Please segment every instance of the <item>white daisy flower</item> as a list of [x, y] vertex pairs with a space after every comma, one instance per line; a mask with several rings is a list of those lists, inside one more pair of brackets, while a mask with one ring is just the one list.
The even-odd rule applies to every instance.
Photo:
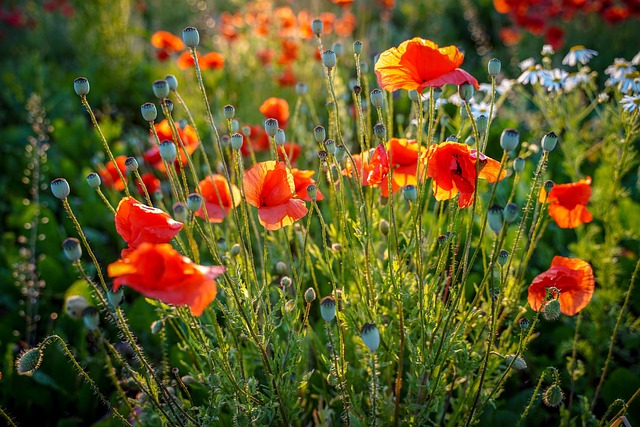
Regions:
[[[471, 102], [470, 105], [471, 112], [474, 118], [476, 118], [481, 115], [488, 117], [490, 112], [491, 107], [489, 103], [483, 102]], [[496, 116], [497, 110], [494, 105], [493, 114], [493, 119]]]
[[549, 71], [542, 68], [542, 66], [538, 64], [532, 66], [527, 69], [518, 77], [517, 82], [524, 85], [529, 84], [533, 85], [538, 83], [538, 82], [542, 83]]
[[620, 103], [625, 111], [630, 112], [636, 111], [640, 111], [640, 94], [636, 94], [632, 95], [625, 95]]
[[605, 69], [605, 74], [610, 76], [614, 78], [618, 78], [636, 70], [632, 63], [623, 58], [615, 58], [614, 63]]
[[631, 63], [634, 65], [639, 65], [640, 63], [640, 51], [632, 58]]
[[562, 61], [563, 65], [575, 66], [577, 63], [581, 63], [583, 65], [587, 64], [593, 57], [599, 54], [595, 50], [587, 49], [582, 45], [578, 45], [570, 48], [570, 50], [567, 54]]
[[554, 49], [553, 49], [552, 45], [548, 44], [544, 44], [541, 51], [541, 55], [546, 56], [550, 55], [554, 55], [555, 53]]
[[520, 71], [524, 71], [535, 65], [535, 60], [531, 57], [524, 60], [519, 63], [519, 68], [522, 70]]
[[630, 92], [636, 93], [640, 92], [640, 72], [635, 70], [630, 72], [623, 75], [611, 77], [605, 83], [606, 86], [617, 86], [619, 91], [623, 94], [627, 94]]
[[[496, 87], [496, 94], [501, 95], [504, 93], [509, 91], [513, 85], [513, 80], [506, 79], [502, 79], [500, 83]], [[478, 91], [483, 93], [490, 94], [492, 90], [492, 85], [488, 83], [481, 83]]]
[[549, 92], [557, 92], [562, 89], [569, 74], [564, 70], [558, 69], [554, 69], [545, 75], [543, 77], [541, 84], [546, 87]]
[[576, 87], [587, 84], [591, 79], [592, 77], [589, 71], [591, 71], [586, 67], [579, 71], [574, 73], [569, 74], [564, 83], [564, 90], [569, 91], [573, 90]]

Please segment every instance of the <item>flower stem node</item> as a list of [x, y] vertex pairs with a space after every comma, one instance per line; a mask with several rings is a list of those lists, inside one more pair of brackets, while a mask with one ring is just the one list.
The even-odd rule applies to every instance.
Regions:
[[198, 30], [194, 27], [189, 26], [182, 30], [182, 37], [183, 41], [188, 47], [193, 48], [198, 47], [200, 39]]
[[315, 290], [311, 287], [307, 288], [304, 294], [305, 301], [309, 304], [313, 302], [316, 298], [316, 294]]
[[77, 261], [81, 258], [82, 254], [82, 250], [79, 239], [74, 238], [68, 238], [63, 241], [62, 245], [63, 251], [65, 255], [69, 260], [73, 262]]
[[144, 103], [141, 107], [141, 113], [145, 121], [150, 122], [154, 122], [157, 117], [157, 110], [156, 105], [150, 102], [146, 102], [148, 103]]
[[231, 143], [231, 147], [235, 150], [240, 150], [242, 147], [244, 138], [242, 134], [240, 133], [235, 133], [231, 135], [230, 139]]
[[509, 257], [509, 252], [503, 249], [499, 252], [498, 256], [497, 261], [500, 266], [503, 267], [506, 265]]
[[188, 219], [188, 212], [187, 208], [184, 203], [178, 202], [173, 205], [172, 210], [173, 210], [174, 218], [178, 221], [183, 223], [187, 221]]
[[178, 87], [178, 81], [175, 75], [167, 75], [165, 78], [165, 80], [169, 86], [169, 87], [171, 91], [176, 91]]
[[76, 94], [82, 97], [87, 95], [89, 93], [90, 89], [90, 85], [88, 79], [84, 77], [79, 77], [74, 80], [74, 90]]
[[227, 120], [231, 120], [234, 118], [235, 114], [235, 107], [232, 105], [228, 104], [224, 106], [223, 111], [224, 116]]
[[100, 318], [98, 309], [92, 306], [88, 306], [83, 310], [82, 315], [82, 319], [85, 327], [91, 331], [97, 330], [100, 322]]
[[416, 201], [417, 197], [417, 187], [414, 185], [407, 185], [403, 187], [403, 195], [406, 200], [410, 202]]
[[564, 396], [561, 387], [557, 384], [553, 384], [544, 391], [543, 396], [543, 402], [546, 406], [551, 407], [558, 407], [562, 402]]
[[521, 173], [524, 169], [526, 160], [520, 157], [517, 157], [513, 162], [513, 170], [517, 173]]
[[545, 135], [542, 139], [542, 140], [541, 144], [544, 151], [549, 152], [553, 151], [558, 141], [558, 139], [557, 135], [553, 132], [549, 132], [549, 133]]
[[491, 77], [496, 77], [499, 73], [500, 75], [501, 67], [501, 62], [500, 60], [496, 58], [492, 58], [488, 63], [488, 72]]
[[383, 92], [379, 89], [376, 88], [371, 91], [370, 96], [370, 100], [372, 105], [376, 108], [382, 108], [384, 101], [384, 96]]
[[333, 50], [328, 50], [322, 53], [322, 62], [324, 66], [330, 70], [334, 67], [336, 66], [337, 60], [336, 54]]
[[273, 118], [269, 118], [265, 120], [264, 124], [267, 135], [274, 138], [279, 128], [278, 122], [279, 121]]
[[274, 137], [274, 141], [275, 141], [277, 145], [282, 146], [285, 144], [286, 140], [286, 135], [284, 130], [280, 128], [279, 127]]
[[371, 353], [374, 353], [380, 345], [380, 334], [378, 329], [376, 325], [369, 323], [365, 323], [361, 329], [361, 336], [366, 346], [367, 346]]
[[497, 234], [501, 231], [503, 226], [504, 220], [503, 214], [504, 208], [496, 204], [495, 204], [488, 209], [488, 222], [490, 229]]
[[357, 40], [353, 43], [353, 50], [355, 55], [360, 55], [362, 52], [363, 48], [363, 44], [361, 41]]
[[336, 302], [333, 296], [326, 296], [321, 300], [320, 305], [320, 309], [322, 318], [327, 322], [331, 322], [335, 318], [336, 314]]
[[192, 193], [187, 196], [186, 205], [187, 203], [187, 208], [192, 212], [197, 212], [202, 206], [202, 198], [199, 194], [195, 193]]
[[125, 165], [127, 169], [131, 172], [134, 172], [138, 170], [139, 165], [137, 160], [133, 157], [128, 157], [125, 161]]
[[319, 126], [314, 127], [313, 131], [316, 142], [321, 143], [325, 140], [326, 136], [326, 132], [324, 127], [321, 125], [317, 125]]
[[514, 222], [517, 218], [519, 213], [519, 207], [514, 203], [510, 203], [505, 206], [505, 207], [503, 211], [503, 217], [506, 222], [510, 224], [510, 223]]
[[70, 192], [70, 188], [68, 182], [63, 178], [56, 178], [51, 182], [50, 186], [51, 190], [55, 197], [64, 200], [69, 196]]
[[324, 25], [322, 20], [318, 19], [314, 19], [311, 24], [311, 27], [314, 34], [318, 37], [320, 37], [324, 29]]
[[526, 369], [527, 367], [526, 361], [520, 356], [512, 355], [506, 355], [505, 357], [504, 355], [504, 360], [507, 365], [510, 365], [515, 369], [520, 371]]
[[72, 295], [67, 298], [65, 302], [65, 312], [71, 317], [78, 320], [82, 318], [82, 314], [85, 309], [90, 305], [84, 296], [78, 295]]
[[172, 163], [176, 160], [177, 156], [177, 150], [175, 145], [172, 141], [167, 140], [160, 142], [159, 146], [159, 151], [162, 159], [168, 163]]
[[475, 93], [475, 89], [473, 85], [468, 83], [465, 83], [459, 86], [459, 95], [462, 100], [466, 102], [469, 102], [473, 97]]
[[516, 129], [510, 128], [506, 128], [502, 133], [500, 139], [500, 145], [503, 150], [508, 152], [512, 151], [516, 149], [519, 143], [520, 137], [519, 133]]
[[156, 80], [153, 84], [152, 86], [153, 92], [156, 97], [161, 100], [165, 99], [169, 94], [170, 90], [169, 86], [166, 80]]
[[543, 313], [543, 318], [548, 321], [552, 321], [556, 320], [560, 317], [561, 309], [560, 302], [556, 299], [548, 301], [544, 307]]
[[39, 347], [35, 347], [25, 351], [18, 359], [16, 363], [16, 369], [19, 375], [24, 375], [31, 376], [35, 370], [37, 370], [42, 362], [43, 356], [41, 349]]

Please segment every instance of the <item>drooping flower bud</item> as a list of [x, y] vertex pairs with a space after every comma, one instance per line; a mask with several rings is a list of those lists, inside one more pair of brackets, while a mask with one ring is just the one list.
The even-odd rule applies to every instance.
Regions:
[[560, 302], [556, 299], [552, 299], [545, 304], [543, 311], [543, 318], [548, 321], [552, 321], [557, 320], [560, 316], [561, 312], [560, 308]]
[[310, 304], [311, 303], [316, 299], [316, 294], [315, 290], [311, 287], [308, 287], [304, 294], [305, 301]]
[[39, 367], [42, 361], [43, 355], [41, 350], [38, 346], [25, 351], [21, 355], [16, 362], [16, 369], [19, 375], [24, 375], [31, 376]]
[[183, 42], [189, 47], [194, 48], [198, 46], [200, 40], [199, 33], [197, 29], [193, 27], [187, 27], [182, 30], [182, 34]]
[[558, 407], [562, 402], [564, 396], [561, 387], [557, 384], [552, 384], [544, 391], [543, 396], [543, 402], [546, 406], [551, 407]]
[[365, 323], [361, 329], [361, 336], [366, 346], [367, 346], [371, 353], [374, 353], [380, 345], [380, 334], [378, 329], [376, 325], [369, 323]]
[[51, 182], [50, 186], [51, 190], [55, 197], [61, 199], [65, 199], [69, 196], [70, 192], [70, 188], [68, 182], [63, 178], [56, 178]]
[[504, 358], [505, 362], [508, 366], [511, 365], [514, 369], [519, 370], [523, 370], [527, 368], [527, 366], [526, 362], [521, 356], [511, 355], [505, 355]]
[[78, 96], [85, 96], [89, 93], [90, 89], [90, 85], [88, 80], [84, 77], [79, 77], [74, 80], [74, 90]]
[[384, 219], [381, 219], [379, 223], [378, 228], [380, 232], [383, 236], [387, 236], [390, 230], [390, 225], [388, 221]]

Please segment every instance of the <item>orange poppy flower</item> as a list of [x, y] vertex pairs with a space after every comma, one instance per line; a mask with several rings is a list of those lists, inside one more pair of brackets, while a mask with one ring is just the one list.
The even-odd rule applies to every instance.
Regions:
[[297, 18], [299, 27], [298, 30], [300, 38], [307, 40], [315, 36], [314, 35], [311, 24], [313, 20], [310, 13], [305, 10], [301, 10], [298, 14]]
[[151, 39], [151, 43], [154, 48], [170, 53], [181, 51], [186, 48], [183, 41], [180, 37], [178, 37], [167, 31], [157, 31], [152, 35]]
[[[315, 171], [307, 170], [300, 170], [292, 167], [291, 172], [294, 179], [295, 191], [298, 198], [307, 201], [313, 201], [306, 190], [309, 185], [316, 184], [315, 180], [311, 178], [315, 173]], [[318, 188], [317, 193], [316, 200], [319, 201], [325, 198]]]
[[[156, 176], [151, 173], [146, 173], [140, 176], [146, 188], [148, 193], [152, 196], [155, 192], [160, 190], [161, 182]], [[144, 195], [144, 191], [141, 184], [136, 180], [136, 184], [139, 194]]]
[[354, 31], [357, 24], [357, 18], [353, 13], [349, 12], [345, 12], [340, 19], [336, 19], [334, 25], [334, 31], [337, 36], [342, 37], [349, 37]]
[[[558, 184], [553, 187], [546, 200], [549, 204], [548, 209], [549, 214], [560, 228], [575, 228], [584, 223], [588, 223], [592, 221], [592, 214], [587, 210], [586, 206], [590, 199], [592, 193], [591, 186], [591, 178], [589, 177], [575, 183], [563, 184]], [[545, 193], [543, 188], [539, 195], [540, 202], [544, 202], [545, 198]]]
[[273, 118], [277, 120], [280, 128], [284, 129], [286, 126], [290, 115], [289, 106], [286, 100], [281, 98], [271, 97], [263, 102], [263, 103], [260, 107], [260, 111], [264, 116], [266, 118]]
[[261, 65], [265, 66], [270, 65], [275, 55], [275, 51], [273, 49], [269, 48], [264, 48], [256, 51], [256, 56]]
[[[183, 150], [178, 141], [176, 144], [179, 149], [179, 158], [184, 166], [188, 162], [186, 152], [190, 155], [194, 153], [198, 146], [199, 142], [195, 129], [188, 124], [182, 124], [176, 121], [176, 128], [184, 146]], [[153, 142], [154, 146], [145, 152], [143, 156], [144, 160], [158, 170], [162, 172], [166, 172], [160, 153], [158, 146], [156, 144], [155, 138], [152, 134], [151, 138]], [[160, 141], [168, 140], [173, 142], [174, 140], [169, 123], [166, 119], [154, 125]], [[175, 165], [177, 166], [179, 159], [176, 159]]]
[[285, 152], [289, 160], [291, 164], [295, 163], [301, 152], [301, 148], [298, 144], [291, 142], [287, 142], [282, 146], [278, 146], [278, 157], [280, 161], [285, 161]]
[[365, 186], [380, 187], [383, 196], [388, 198], [388, 174], [390, 169], [388, 153], [381, 143], [378, 147], [365, 154], [356, 154], [352, 156], [355, 163], [355, 166], [349, 159], [346, 163], [342, 174], [353, 178], [354, 169], [358, 171], [361, 180], [361, 184]]
[[[200, 181], [198, 185], [205, 204], [209, 221], [213, 223], [220, 223], [229, 211], [239, 205], [241, 201], [241, 194], [238, 188], [232, 183], [230, 193], [227, 179], [223, 176], [218, 174], [214, 174]], [[201, 218], [206, 219], [203, 207], [194, 214]]]
[[[192, 67], [194, 67], [195, 63], [193, 58], [191, 55], [190, 51], [186, 51], [179, 55], [179, 56], [177, 60], [177, 67], [184, 70]], [[200, 53], [196, 51], [196, 54], [198, 58], [199, 64], [201, 61], [202, 57]]]
[[284, 162], [266, 161], [257, 164], [245, 171], [243, 180], [246, 200], [249, 204], [258, 208], [259, 221], [267, 230], [275, 230], [290, 225], [307, 214], [307, 209], [303, 200], [296, 197], [294, 178]]
[[402, 138], [393, 138], [389, 140], [389, 156], [391, 160], [393, 169], [392, 185], [394, 193], [408, 185], [417, 185], [417, 180], [416, 176], [419, 156], [424, 151], [415, 140], [410, 140]]
[[132, 250], [144, 243], [167, 243], [177, 235], [182, 228], [183, 224], [174, 220], [165, 212], [159, 209], [145, 205], [139, 202], [132, 197], [125, 197], [120, 202], [117, 208], [115, 218], [115, 224], [116, 230], [121, 237], [128, 243], [129, 247], [121, 252], [123, 257]]
[[[440, 201], [453, 198], [460, 192], [458, 203], [460, 208], [469, 207], [472, 203], [475, 189], [477, 153], [464, 143], [447, 142], [436, 145], [432, 145], [422, 158], [427, 165], [427, 177], [433, 178], [432, 188], [436, 199]], [[503, 170], [499, 177], [500, 162], [480, 154], [480, 171], [477, 177], [485, 179], [492, 183], [503, 179], [507, 172]]]
[[547, 288], [556, 288], [560, 294], [558, 299], [562, 313], [569, 316], [574, 315], [587, 306], [593, 295], [595, 284], [595, 280], [591, 266], [586, 262], [577, 258], [567, 258], [559, 256], [554, 256], [550, 268], [536, 277], [528, 289], [528, 302], [533, 310], [540, 311], [544, 309], [547, 293]]
[[280, 87], [295, 86], [298, 80], [291, 66], [292, 65], [287, 65], [281, 75], [276, 79]]
[[[110, 161], [101, 169], [98, 172], [104, 185], [111, 188], [121, 191], [125, 189], [127, 177], [127, 169], [125, 162], [128, 156], [123, 155], [115, 157], [116, 164]], [[119, 169], [125, 179], [124, 183], [123, 181], [118, 173], [118, 169]]]
[[168, 304], [189, 306], [192, 314], [198, 316], [202, 314], [204, 310], [215, 298], [217, 291], [215, 279], [225, 272], [225, 266], [204, 266], [195, 264], [188, 258], [183, 256], [169, 244], [160, 244], [144, 243], [126, 256], [108, 266], [108, 276], [114, 279], [113, 288], [116, 292], [121, 286], [126, 285], [147, 297], [157, 299]]
[[381, 54], [375, 65], [375, 70], [379, 85], [388, 91], [394, 91], [399, 89], [423, 91], [426, 87], [438, 87], [448, 84], [460, 85], [464, 83], [472, 84], [479, 89], [478, 81], [467, 72], [459, 68], [463, 61], [464, 55], [454, 45], [440, 48], [434, 42], [416, 37], [402, 43], [396, 48], [388, 49]]
[[340, 6], [345, 7], [351, 6], [354, 1], [355, 0], [331, 0], [331, 2], [335, 4]]
[[200, 67], [204, 70], [209, 69], [220, 70], [224, 68], [224, 58], [221, 53], [215, 52], [210, 52], [198, 58]]
[[291, 38], [282, 38], [280, 42], [281, 46], [281, 52], [277, 60], [278, 64], [286, 65], [290, 64], [298, 58], [299, 54], [299, 43], [295, 40]]

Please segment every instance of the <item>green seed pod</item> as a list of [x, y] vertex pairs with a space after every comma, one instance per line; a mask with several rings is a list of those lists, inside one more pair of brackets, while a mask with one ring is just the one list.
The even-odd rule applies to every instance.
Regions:
[[133, 157], [128, 157], [125, 161], [125, 165], [127, 169], [131, 172], [134, 172], [138, 170], [139, 165], [137, 160]]
[[505, 207], [503, 211], [503, 217], [505, 221], [509, 224], [513, 222], [517, 219], [519, 211], [519, 207], [514, 203], [510, 203], [505, 206]]
[[500, 205], [495, 204], [488, 209], [488, 223], [491, 230], [498, 234], [502, 229], [504, 220], [503, 215], [503, 209]]
[[361, 329], [361, 336], [366, 346], [367, 346], [371, 353], [374, 353], [380, 345], [380, 334], [378, 329], [376, 325], [369, 323], [365, 323]]
[[196, 193], [192, 193], [187, 196], [186, 204], [188, 209], [192, 212], [197, 212], [202, 206], [202, 197], [198, 194]]
[[172, 101], [170, 99], [166, 98], [161, 102], [163, 102], [166, 108], [170, 113], [173, 111], [174, 105]]
[[336, 145], [334, 140], [333, 139], [329, 139], [325, 141], [324, 145], [327, 152], [331, 154], [335, 155], [336, 151]]
[[168, 84], [171, 91], [176, 91], [178, 86], [178, 82], [177, 78], [173, 75], [167, 75], [165, 78], [165, 82], [166, 80]]
[[320, 161], [325, 161], [328, 156], [328, 152], [325, 150], [319, 150], [317, 153], [317, 155]]
[[300, 82], [296, 84], [295, 90], [297, 95], [299, 96], [303, 96], [307, 94], [309, 89], [307, 84], [303, 82]]
[[508, 128], [503, 130], [500, 139], [500, 144], [501, 148], [505, 151], [512, 151], [516, 149], [519, 143], [520, 136], [518, 131], [516, 129]]
[[306, 189], [308, 195], [312, 200], [316, 200], [317, 196], [317, 189], [316, 185], [312, 184], [309, 184]]
[[89, 93], [90, 89], [90, 85], [88, 80], [84, 77], [79, 77], [74, 80], [74, 90], [78, 96], [85, 96]]
[[446, 138], [445, 142], [458, 142], [458, 139], [456, 135], [451, 135]]
[[335, 150], [334, 155], [337, 161], [340, 162], [345, 159], [346, 154], [346, 150], [344, 146], [342, 145], [337, 145], [335, 148]]
[[509, 252], [503, 249], [499, 252], [497, 261], [500, 266], [504, 267], [506, 264], [508, 260], [509, 256]]
[[465, 84], [460, 85], [458, 90], [459, 94], [460, 97], [463, 101], [468, 102], [472, 99], [475, 93], [475, 89], [474, 86], [468, 83], [463, 83]]
[[229, 120], [233, 119], [235, 115], [235, 107], [232, 105], [228, 104], [224, 106], [223, 110], [223, 114], [226, 119]]
[[234, 133], [238, 133], [240, 129], [240, 123], [237, 119], [233, 119], [231, 122], [231, 131]]
[[236, 133], [230, 136], [231, 147], [236, 151], [241, 149], [243, 144], [244, 136], [240, 133]]
[[378, 123], [374, 125], [373, 130], [375, 136], [381, 141], [385, 141], [386, 139], [386, 127], [383, 123]]
[[560, 317], [561, 311], [560, 303], [556, 298], [547, 302], [544, 307], [543, 312], [543, 318], [548, 321], [555, 321]]
[[308, 287], [304, 294], [305, 301], [310, 304], [311, 303], [316, 299], [316, 294], [315, 290], [311, 287]]
[[555, 185], [555, 183], [551, 180], [546, 180], [544, 183], [543, 188], [547, 195], [551, 192]]
[[408, 95], [409, 99], [413, 102], [417, 102], [420, 98], [420, 94], [416, 91], [418, 90], [410, 90], [408, 91]]
[[[520, 356], [510, 355], [506, 355], [505, 357], [504, 355], [504, 360], [507, 365], [511, 365], [514, 369], [519, 370], [523, 370], [527, 368], [527, 365], [525, 360]], [[512, 361], [514, 361], [513, 363], [512, 365]]]
[[160, 143], [158, 147], [162, 159], [170, 164], [176, 160], [177, 156], [177, 150], [175, 145], [172, 141], [166, 140]]
[[23, 352], [16, 362], [16, 369], [19, 375], [24, 375], [31, 376], [39, 367], [41, 363], [43, 358], [43, 354], [39, 347], [35, 347], [30, 349]]
[[275, 141], [277, 145], [282, 146], [285, 144], [286, 140], [286, 135], [284, 130], [280, 128], [279, 127], [274, 137], [274, 141]]
[[174, 216], [175, 219], [180, 222], [185, 223], [188, 219], [188, 211], [186, 205], [180, 202], [178, 202], [173, 205], [172, 209]]
[[145, 121], [150, 122], [154, 122], [157, 117], [157, 110], [156, 105], [150, 102], [148, 102], [141, 105], [141, 113]]
[[541, 143], [542, 147], [544, 151], [549, 152], [553, 151], [558, 141], [558, 139], [557, 135], [553, 132], [550, 132], [544, 136]]
[[484, 135], [486, 133], [488, 124], [488, 118], [486, 115], [482, 114], [477, 117], [476, 118], [476, 126], [480, 135]]
[[403, 187], [403, 195], [406, 200], [411, 202], [416, 200], [417, 198], [417, 187], [414, 185], [407, 185]]
[[237, 243], [232, 246], [230, 251], [231, 255], [235, 257], [239, 255], [241, 251], [241, 246]]
[[65, 255], [70, 261], [74, 262], [80, 259], [82, 255], [82, 250], [79, 239], [73, 238], [68, 238], [63, 241], [62, 245], [63, 251]]
[[182, 34], [183, 42], [189, 47], [194, 48], [198, 46], [200, 40], [199, 33], [197, 29], [193, 27], [187, 27], [182, 30]]
[[383, 92], [379, 89], [376, 88], [371, 91], [370, 96], [370, 100], [372, 105], [376, 108], [382, 108], [382, 107], [384, 103], [384, 96]]
[[523, 317], [518, 320], [518, 324], [519, 324], [521, 331], [526, 331], [528, 330], [530, 326], [530, 322], [529, 319]]
[[96, 173], [91, 173], [87, 175], [86, 180], [88, 184], [90, 187], [95, 189], [99, 188], [101, 184], [101, 180], [100, 176]]
[[324, 127], [320, 125], [314, 127], [313, 131], [316, 142], [321, 143], [325, 140], [326, 136], [326, 132]]
[[500, 60], [496, 58], [492, 58], [488, 63], [488, 72], [490, 76], [495, 77], [500, 73], [501, 69], [501, 62]]
[[516, 173], [520, 173], [524, 170], [526, 161], [522, 158], [521, 157], [517, 157], [513, 162], [513, 168]]
[[335, 318], [336, 312], [336, 302], [333, 296], [326, 296], [321, 300], [320, 305], [320, 309], [322, 318], [327, 322], [331, 322]]
[[336, 66], [337, 61], [336, 54], [333, 50], [328, 50], [322, 53], [322, 62], [324, 66], [330, 70], [334, 67]]
[[340, 43], [337, 42], [333, 44], [332, 49], [335, 53], [337, 57], [341, 57], [343, 53], [343, 45]]
[[312, 21], [311, 27], [314, 34], [318, 37], [323, 33], [324, 27], [323, 21], [320, 20], [320, 19], [316, 19]]
[[70, 192], [70, 188], [68, 182], [63, 178], [56, 178], [51, 182], [50, 186], [51, 190], [55, 197], [61, 199], [65, 199], [69, 196]]
[[353, 48], [354, 54], [359, 55], [362, 53], [363, 48], [363, 44], [361, 41], [357, 40], [353, 43]]
[[472, 135], [471, 135], [466, 138], [465, 142], [467, 145], [472, 147], [476, 145], [476, 138]]
[[152, 86], [153, 92], [156, 97], [161, 100], [166, 98], [169, 94], [170, 90], [169, 86], [166, 80], [156, 80], [153, 84]]
[[161, 320], [157, 320], [151, 323], [153, 324], [150, 325], [151, 333], [154, 335], [156, 335], [161, 332], [164, 327], [164, 322], [161, 318]]
[[278, 261], [275, 266], [275, 267], [277, 274], [282, 276], [288, 273], [288, 267], [286, 263], [282, 261]]
[[279, 127], [278, 126], [278, 121], [273, 118], [269, 118], [265, 120], [264, 124], [266, 133], [271, 137], [275, 137]]
[[99, 311], [93, 306], [88, 306], [83, 310], [82, 315], [82, 319], [84, 324], [90, 331], [94, 331], [98, 328], [100, 321]]
[[124, 294], [123, 287], [120, 287], [117, 291], [109, 290], [107, 293], [107, 298], [109, 302], [114, 309], [118, 308], [122, 303], [124, 300]]

